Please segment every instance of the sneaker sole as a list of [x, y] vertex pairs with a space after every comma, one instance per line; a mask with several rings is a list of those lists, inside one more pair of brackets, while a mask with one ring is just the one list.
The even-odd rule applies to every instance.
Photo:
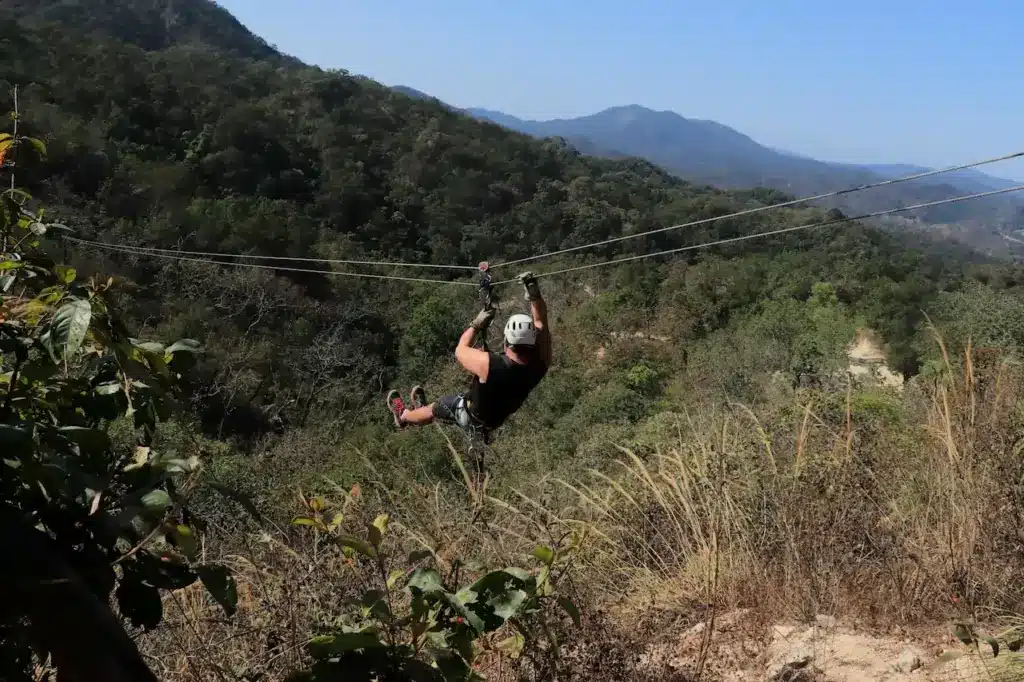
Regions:
[[396, 390], [391, 390], [386, 398], [386, 406], [389, 412], [392, 416], [396, 427], [401, 428], [404, 426], [399, 419], [399, 415], [392, 407], [393, 402], [397, 401], [401, 401], [401, 394]]

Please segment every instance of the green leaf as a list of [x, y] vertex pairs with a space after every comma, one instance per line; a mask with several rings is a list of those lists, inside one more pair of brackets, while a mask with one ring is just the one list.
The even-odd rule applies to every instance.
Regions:
[[154, 585], [145, 584], [134, 570], [127, 570], [115, 591], [119, 612], [125, 617], [136, 627], [140, 627], [147, 631], [154, 629], [160, 622], [163, 616], [162, 603], [158, 589]]
[[168, 473], [190, 473], [199, 469], [200, 465], [200, 461], [198, 457], [194, 456], [184, 459], [174, 457], [165, 455], [162, 455], [155, 458], [152, 464], [155, 468], [162, 470]]
[[571, 600], [563, 596], [557, 597], [557, 602], [566, 612], [569, 615], [576, 627], [581, 627], [581, 617], [579, 609]]
[[77, 272], [75, 268], [63, 265], [57, 265], [54, 270], [58, 278], [62, 282], [65, 284], [70, 284], [74, 282], [77, 276]]
[[534, 551], [534, 556], [548, 566], [552, 565], [555, 556], [553, 551], [550, 547], [542, 545], [537, 547]]
[[344, 519], [344, 514], [341, 512], [335, 512], [332, 517], [328, 525], [329, 530], [333, 531], [337, 529], [343, 523]]
[[384, 536], [387, 532], [390, 518], [388, 514], [382, 514], [377, 516], [373, 523], [368, 530], [368, 536], [370, 541], [374, 546], [379, 548]]
[[975, 638], [972, 630], [969, 625], [962, 623], [954, 623], [953, 628], [953, 634], [965, 645], [970, 646], [974, 644]]
[[172, 501], [169, 494], [165, 491], [160, 489], [156, 489], [149, 492], [142, 497], [142, 504], [149, 510], [162, 514], [166, 508], [172, 506]]
[[992, 649], [993, 653], [993, 657], [998, 657], [1000, 650], [1000, 646], [997, 640], [991, 635], [986, 632], [978, 630], [977, 634], [979, 638], [987, 643]]
[[372, 525], [369, 525], [367, 535], [370, 544], [375, 548], [379, 548], [383, 538], [379, 529]]
[[98, 385], [93, 389], [99, 396], [107, 396], [116, 394], [123, 391], [123, 385], [119, 382], [115, 381]]
[[349, 652], [359, 650], [380, 648], [384, 646], [375, 632], [359, 632], [357, 633], [341, 633], [334, 635], [313, 637], [307, 646], [309, 654], [314, 658], [321, 660]]
[[167, 365], [179, 373], [190, 369], [195, 363], [195, 357], [200, 349], [199, 343], [193, 340], [185, 339], [172, 344], [167, 350], [164, 356], [164, 360]]
[[420, 561], [431, 558], [435, 554], [430, 550], [418, 550], [411, 552], [408, 556], [408, 562], [411, 564], [417, 563]]
[[488, 604], [493, 610], [495, 615], [505, 621], [512, 617], [526, 600], [528, 596], [526, 592], [520, 589], [510, 589], [500, 593], [491, 599]]
[[34, 445], [31, 433], [27, 429], [6, 424], [0, 424], [0, 450], [5, 454], [23, 455], [30, 453]]
[[298, 516], [291, 521], [292, 525], [299, 526], [313, 526], [317, 525], [316, 519], [306, 516]]
[[184, 524], [174, 524], [170, 530], [170, 534], [174, 542], [175, 546], [179, 548], [186, 557], [191, 560], [196, 558], [199, 549], [197, 540], [192, 528]]
[[206, 564], [195, 568], [205, 588], [213, 598], [224, 610], [229, 617], [234, 614], [237, 608], [237, 589], [235, 579], [225, 566], [213, 564]]
[[155, 342], [145, 342], [141, 343], [136, 343], [135, 346], [149, 353], [155, 353], [153, 354], [163, 355], [165, 351], [163, 345]]
[[200, 342], [190, 339], [183, 339], [176, 342], [166, 349], [166, 353], [170, 355], [181, 352], [190, 353], [198, 353], [201, 347]]
[[407, 582], [406, 587], [411, 591], [416, 591], [423, 594], [432, 594], [444, 591], [443, 582], [440, 574], [437, 570], [430, 568], [418, 568], [411, 573]]
[[446, 682], [465, 682], [471, 670], [469, 666], [461, 656], [453, 651], [441, 649], [431, 649], [430, 653], [434, 660], [443, 677]]
[[337, 537], [336, 541], [340, 546], [350, 548], [369, 558], [375, 558], [378, 556], [377, 551], [371, 543], [352, 535], [344, 534]]
[[125, 471], [133, 471], [141, 468], [149, 464], [149, 461], [151, 449], [143, 446], [136, 446], [131, 463], [125, 466]]
[[387, 601], [387, 594], [384, 590], [374, 589], [363, 593], [359, 603], [364, 609], [364, 616], [372, 615], [381, 621], [386, 622], [393, 620], [389, 605]]
[[458, 614], [464, 618], [476, 633], [483, 633], [489, 630], [481, 617], [467, 606], [467, 602], [472, 603], [475, 599], [475, 594], [466, 590], [462, 590], [457, 596], [447, 592], [442, 593], [444, 599]]
[[136, 556], [135, 567], [144, 581], [160, 589], [172, 590], [186, 587], [194, 583], [198, 577], [188, 567], [176, 563], [173, 559], [167, 560], [162, 557], [158, 557], [148, 552], [142, 552]]
[[524, 583], [528, 583], [532, 582], [533, 578], [528, 571], [517, 567], [507, 567], [503, 571]]
[[6, 260], [1, 262], [0, 263], [0, 271], [5, 271], [24, 267], [25, 263], [19, 260]]
[[23, 137], [22, 140], [28, 142], [37, 152], [41, 157], [46, 157], [47, 153], [46, 145], [40, 140], [36, 138], [30, 137]]
[[965, 651], [955, 650], [945, 652], [939, 656], [932, 662], [925, 667], [926, 671], [932, 672], [937, 670], [949, 663], [963, 656]]
[[54, 316], [51, 326], [46, 336], [45, 344], [54, 358], [59, 356], [66, 358], [80, 348], [86, 337], [91, 319], [92, 310], [89, 301], [82, 299], [73, 299], [58, 310]]
[[520, 633], [516, 633], [511, 636], [498, 642], [494, 647], [516, 660], [521, 654], [525, 645], [525, 639]]
[[386, 582], [388, 589], [393, 589], [403, 577], [405, 575], [405, 571], [401, 569], [396, 569], [391, 572]]

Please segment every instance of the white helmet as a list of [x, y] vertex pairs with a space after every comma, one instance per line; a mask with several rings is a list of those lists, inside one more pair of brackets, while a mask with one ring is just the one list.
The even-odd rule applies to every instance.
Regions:
[[504, 337], [507, 344], [512, 345], [522, 345], [531, 346], [536, 343], [537, 331], [532, 318], [528, 315], [522, 314], [511, 315], [506, 324], [504, 331]]

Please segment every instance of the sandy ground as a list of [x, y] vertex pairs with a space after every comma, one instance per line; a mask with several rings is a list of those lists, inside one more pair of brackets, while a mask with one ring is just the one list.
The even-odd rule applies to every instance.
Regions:
[[848, 350], [848, 356], [851, 362], [848, 368], [848, 372], [855, 377], [866, 378], [873, 378], [884, 386], [900, 389], [905, 381], [901, 374], [891, 371], [885, 364], [886, 356], [884, 351], [872, 333], [866, 330], [859, 330], [855, 340]]
[[[974, 681], [1005, 682], [1024, 679], [1024, 659], [1004, 653], [996, 660], [986, 648], [983, 655], [969, 652], [941, 627], [909, 634], [892, 635], [858, 631], [835, 621], [831, 616], [819, 615], [813, 624], [773, 624], [766, 626], [750, 623], [747, 611], [738, 611], [719, 618], [709, 641], [706, 624], [698, 623], [672, 642], [651, 646], [640, 659], [637, 672], [656, 677], [686, 679], [694, 674], [703, 645], [705, 652], [705, 665], [701, 679], [740, 682], [963, 682]], [[950, 651], [964, 654], [954, 660], [943, 662], [939, 656]]]

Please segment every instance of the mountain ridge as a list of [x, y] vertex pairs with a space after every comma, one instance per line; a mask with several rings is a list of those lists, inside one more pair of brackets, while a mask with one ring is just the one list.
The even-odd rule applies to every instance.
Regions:
[[[658, 110], [635, 104], [607, 107], [595, 113], [576, 117], [561, 117], [549, 119], [524, 119], [492, 109], [473, 107], [463, 110], [471, 115], [533, 134], [559, 129], [570, 131], [596, 119], [611, 117], [621, 120], [628, 118], [630, 123], [644, 122], [641, 117], [654, 115], [663, 119], [681, 120], [709, 131], [715, 131], [756, 147], [758, 152], [768, 152], [792, 159], [876, 174], [884, 178], [895, 178], [912, 174], [934, 171], [936, 168], [917, 164], [897, 163], [860, 164], [847, 162], [825, 161], [803, 153], [763, 145], [744, 133], [732, 127], [710, 119], [689, 118], [670, 110]], [[950, 172], [945, 177], [991, 189], [1008, 188], [1023, 183], [1007, 178], [991, 175], [974, 169]]]
[[16, 20], [26, 25], [50, 25], [74, 26], [79, 33], [113, 39], [151, 51], [187, 44], [205, 47], [248, 59], [298, 62], [279, 51], [251, 31], [226, 9], [211, 0], [60, 0], [52, 2], [37, 0], [0, 0], [0, 17]]
[[[715, 121], [686, 118], [675, 112], [655, 110], [634, 104], [608, 108], [588, 116], [547, 120], [526, 120], [489, 109], [473, 108], [463, 110], [473, 116], [538, 137], [563, 137], [582, 149], [613, 150], [617, 155], [637, 156], [657, 164], [687, 180], [728, 189], [763, 186], [800, 196], [813, 196], [933, 169], [909, 164], [848, 164], [822, 161], [799, 154], [770, 148], [737, 130]], [[1018, 186], [1017, 182], [971, 169], [880, 188], [868, 193], [849, 194], [822, 204], [853, 213], [869, 213], [899, 205], [929, 202], [966, 194]], [[970, 207], [955, 205], [922, 211], [920, 222], [953, 227], [950, 233], [978, 249], [1006, 252], [1009, 244], [1002, 235], [1021, 226], [1024, 199], [1007, 195], [976, 202]]]

